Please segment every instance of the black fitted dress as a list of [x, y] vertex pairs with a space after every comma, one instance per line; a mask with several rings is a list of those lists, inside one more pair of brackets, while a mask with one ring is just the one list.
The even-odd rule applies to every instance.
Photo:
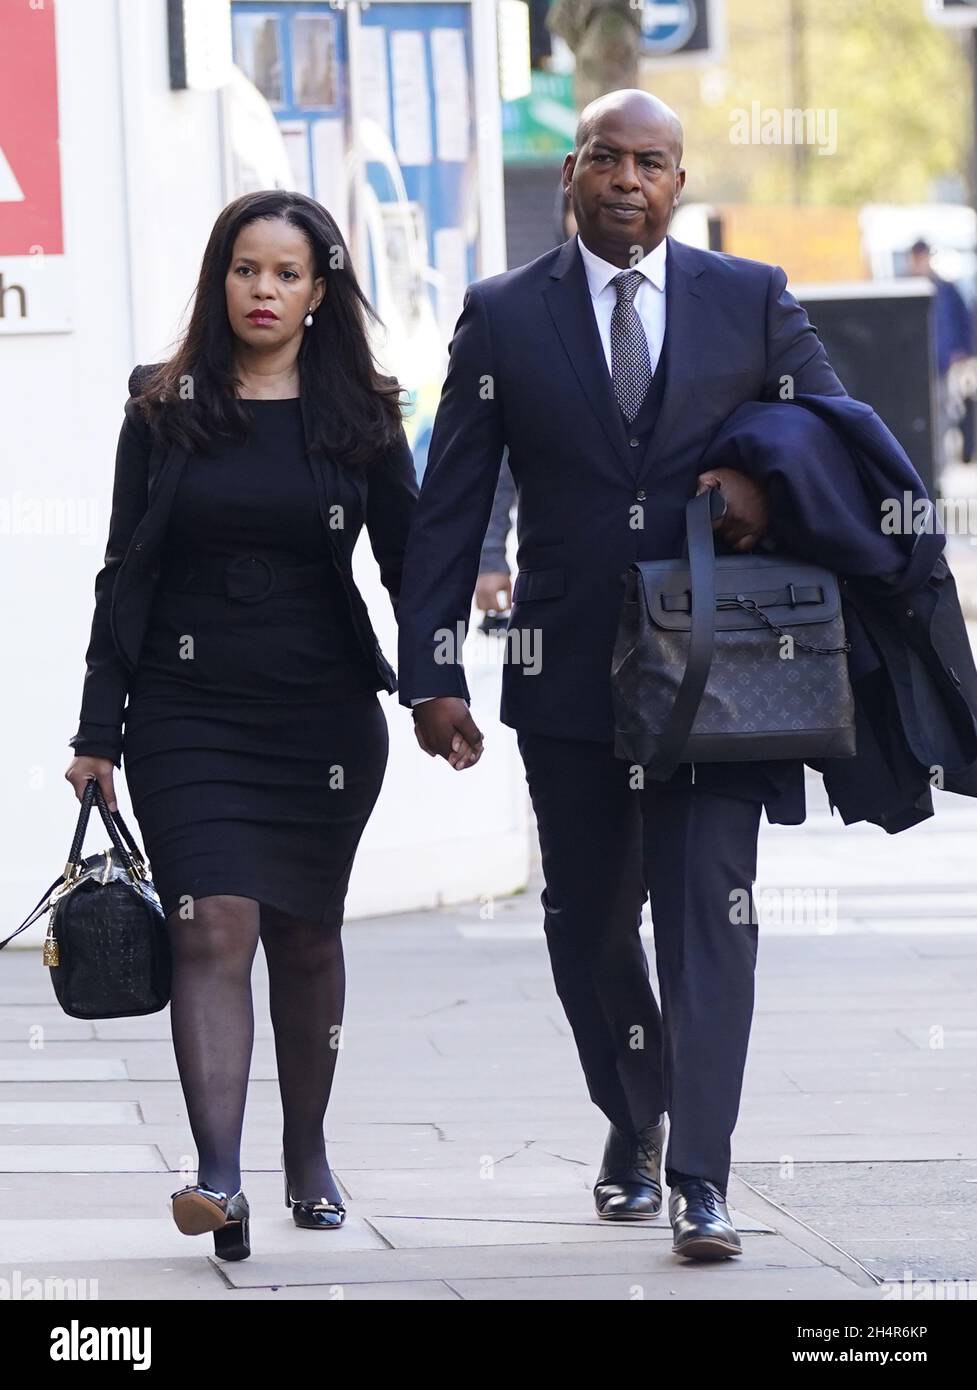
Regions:
[[339, 575], [328, 562], [314, 583], [248, 602], [221, 592], [168, 587], [167, 577], [186, 578], [185, 564], [222, 571], [225, 559], [257, 554], [280, 566], [304, 566], [329, 559], [313, 477], [304, 446], [300, 401], [296, 399], [250, 400], [255, 426], [247, 443], [222, 442], [211, 454], [190, 454], [173, 499], [153, 608], [130, 688], [123, 735], [123, 762], [129, 792], [164, 911], [191, 913], [192, 900], [211, 894], [238, 894], [323, 925], [340, 924], [353, 856], [381, 788], [388, 755], [388, 725], [377, 695], [376, 673], [356, 639]]

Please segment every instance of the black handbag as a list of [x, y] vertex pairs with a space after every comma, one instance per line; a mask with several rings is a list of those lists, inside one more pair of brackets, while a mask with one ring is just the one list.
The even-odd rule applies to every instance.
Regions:
[[[49, 969], [59, 1004], [68, 1015], [84, 1019], [102, 1019], [149, 1014], [163, 1009], [170, 1000], [171, 958], [165, 916], [142, 853], [117, 810], [111, 814], [96, 778], [91, 777], [85, 790], [65, 870], [18, 929], [0, 943], [0, 950], [49, 908], [50, 914], [42, 961]], [[113, 844], [111, 848], [82, 860], [81, 851], [94, 800]]]
[[830, 570], [786, 556], [745, 554], [715, 555], [712, 522], [723, 514], [725, 503], [716, 489], [693, 497], [686, 506], [687, 559], [638, 562], [629, 567], [611, 666], [615, 754], [645, 768], [653, 780], [666, 780], [681, 763], [849, 757], [855, 754], [854, 705], [847, 664], [848, 651], [838, 581]]

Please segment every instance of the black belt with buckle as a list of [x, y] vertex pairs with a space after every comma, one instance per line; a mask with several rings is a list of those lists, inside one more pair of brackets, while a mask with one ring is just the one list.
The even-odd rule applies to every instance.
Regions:
[[165, 563], [160, 572], [160, 588], [222, 595], [244, 602], [256, 602], [267, 598], [271, 593], [304, 588], [326, 579], [330, 571], [330, 562], [314, 562], [298, 565], [275, 561], [259, 554], [246, 554], [230, 558], [185, 556]]

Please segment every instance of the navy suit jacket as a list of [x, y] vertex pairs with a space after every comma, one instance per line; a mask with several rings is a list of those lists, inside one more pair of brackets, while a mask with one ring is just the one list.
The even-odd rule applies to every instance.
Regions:
[[[185, 448], [154, 438], [132, 399], [139, 377], [151, 368], [138, 365], [132, 372], [117, 449], [109, 532], [103, 565], [95, 579], [95, 606], [88, 649], [78, 730], [69, 742], [77, 755], [108, 757], [122, 766], [124, 707], [131, 676], [135, 669], [155, 592], [171, 503], [189, 455]], [[364, 523], [386, 588], [397, 613], [405, 545], [418, 488], [412, 454], [402, 426], [396, 441], [388, 451], [364, 469], [345, 467], [316, 450], [309, 453], [323, 528], [322, 553], [336, 564], [357, 637], [377, 671], [376, 688], [392, 692], [398, 687], [394, 670], [381, 651], [364, 601], [352, 576], [351, 556]], [[330, 506], [343, 506], [343, 528], [330, 525]]]
[[[530, 630], [539, 638], [539, 670], [509, 658], [504, 665], [500, 718], [513, 728], [584, 740], [613, 741], [610, 668], [626, 570], [633, 561], [677, 557], [682, 551], [685, 503], [694, 494], [703, 451], [724, 420], [744, 401], [780, 399], [785, 388], [830, 396], [845, 393], [805, 312], [788, 291], [782, 268], [693, 248], [667, 237], [666, 290], [667, 369], [661, 406], [652, 432], [634, 447], [619, 409], [602, 347], [576, 236], [525, 266], [470, 285], [450, 346], [450, 358], [406, 553], [399, 619], [399, 700], [447, 695], [471, 698], [461, 661], [445, 661], [445, 631], [465, 632], [504, 447], [518, 493], [518, 565], [508, 637]], [[750, 775], [745, 764], [726, 764], [719, 776], [730, 786]]]

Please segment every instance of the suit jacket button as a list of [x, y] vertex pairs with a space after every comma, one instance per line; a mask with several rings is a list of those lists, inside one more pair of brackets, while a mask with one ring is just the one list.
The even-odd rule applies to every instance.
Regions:
[[633, 438], [629, 440], [630, 447], [638, 447], [639, 443], [639, 439]]
[[134, 550], [140, 550], [144, 547], [142, 542], [138, 542], [134, 544]]
[[636, 500], [640, 501], [644, 501], [646, 498], [646, 494], [645, 490], [639, 490], [636, 494]]

